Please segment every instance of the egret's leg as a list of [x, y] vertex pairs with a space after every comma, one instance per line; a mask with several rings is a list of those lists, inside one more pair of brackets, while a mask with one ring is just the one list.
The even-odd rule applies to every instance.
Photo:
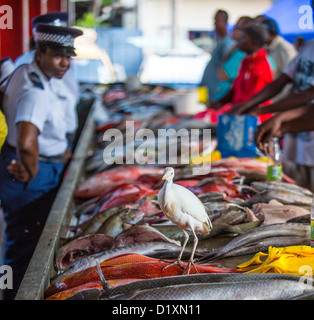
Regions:
[[187, 270], [187, 274], [189, 274], [191, 266], [192, 264], [194, 268], [197, 273], [199, 273], [195, 266], [194, 261], [194, 256], [198, 242], [198, 237], [197, 237], [193, 228], [191, 228], [191, 230], [193, 234], [194, 239], [194, 243], [191, 256], [190, 255], [190, 259], [187, 267], [185, 271], [184, 272]]
[[186, 246], [189, 239], [189, 236], [187, 232], [185, 231], [187, 230], [181, 229], [184, 234], [185, 237], [183, 245], [180, 253], [177, 260], [180, 262], [182, 261], [181, 258], [182, 260], [182, 256]]
[[184, 234], [185, 237], [184, 242], [179, 255], [176, 261], [166, 266], [162, 269], [162, 271], [167, 268], [173, 265], [178, 264], [179, 264], [182, 269], [183, 267], [181, 263], [182, 261], [181, 259], [187, 243], [189, 239], [189, 236], [187, 232], [183, 229], [181, 229]]

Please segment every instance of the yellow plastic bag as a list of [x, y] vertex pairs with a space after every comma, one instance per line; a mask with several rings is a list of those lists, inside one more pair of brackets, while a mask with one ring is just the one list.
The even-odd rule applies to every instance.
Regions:
[[199, 155], [192, 158], [190, 162], [193, 165], [208, 164], [212, 163], [221, 159], [221, 153], [217, 150], [216, 150], [209, 154]]
[[[296, 275], [303, 276], [305, 271], [312, 270], [314, 271], [314, 249], [309, 246], [293, 246], [278, 248], [269, 246], [268, 250], [268, 254], [260, 252], [258, 253], [250, 260], [237, 266], [238, 271], [248, 273], [279, 273], [292, 274]], [[304, 268], [306, 265], [308, 268]]]
[[6, 122], [5, 117], [1, 110], [0, 111], [0, 151], [5, 141], [7, 134], [8, 130]]

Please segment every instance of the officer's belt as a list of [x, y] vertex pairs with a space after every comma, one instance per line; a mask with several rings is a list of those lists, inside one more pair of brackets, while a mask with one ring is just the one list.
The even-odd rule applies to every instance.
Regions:
[[[64, 154], [58, 154], [60, 155], [53, 156], [49, 156], [39, 155], [38, 160], [43, 162], [50, 163], [58, 163], [63, 162], [63, 158]], [[6, 142], [5, 145], [10, 149], [14, 151], [16, 151], [16, 148], [10, 145]]]
[[61, 155], [51, 156], [47, 156], [39, 155], [39, 161], [50, 163], [58, 163], [63, 162], [63, 154], [59, 154]]

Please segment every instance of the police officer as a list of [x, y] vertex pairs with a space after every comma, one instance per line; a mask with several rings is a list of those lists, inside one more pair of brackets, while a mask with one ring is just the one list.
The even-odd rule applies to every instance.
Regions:
[[[67, 121], [69, 130], [68, 139], [69, 137], [69, 144], [71, 147], [78, 124], [76, 108], [79, 98], [79, 85], [70, 69], [64, 76], [61, 80], [56, 78], [52, 79], [56, 92], [67, 106], [69, 109]], [[68, 12], [54, 12], [38, 16], [31, 20], [33, 34], [35, 35], [36, 31], [36, 26], [39, 24], [43, 24], [66, 27], [68, 23]], [[32, 37], [30, 48], [31, 50], [23, 54], [14, 61], [14, 66], [16, 68], [23, 64], [27, 64], [31, 63], [34, 59], [35, 53], [35, 41]]]
[[[39, 24], [44, 24], [67, 27], [68, 17], [68, 13], [66, 12], [53, 12], [47, 14], [38, 16], [32, 19], [31, 23], [33, 36], [35, 35], [36, 31], [36, 25]], [[14, 64], [16, 68], [23, 64], [28, 64], [32, 62], [34, 58], [35, 52], [35, 45], [34, 36], [30, 41], [30, 51], [26, 52], [17, 58], [14, 62]]]
[[61, 27], [42, 24], [37, 24], [35, 37], [36, 45], [35, 60], [30, 64], [26, 64], [18, 68], [11, 76], [4, 93], [3, 109], [6, 117], [8, 128], [8, 135], [0, 156], [0, 196], [2, 203], [6, 225], [6, 236], [5, 263], [13, 268], [13, 289], [6, 289], [4, 293], [4, 299], [13, 299], [17, 291], [42, 230], [54, 198], [63, 170], [63, 158], [67, 145], [66, 135], [68, 130], [67, 119], [68, 110], [61, 98], [56, 92], [54, 78], [62, 79], [70, 66], [70, 57], [75, 55], [73, 44], [75, 37], [82, 35], [81, 31], [73, 28]]

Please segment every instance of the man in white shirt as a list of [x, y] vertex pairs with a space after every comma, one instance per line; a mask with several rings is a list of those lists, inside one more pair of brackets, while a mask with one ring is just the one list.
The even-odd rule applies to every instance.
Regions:
[[35, 38], [37, 47], [34, 61], [30, 64], [23, 65], [14, 71], [5, 89], [3, 107], [8, 126], [8, 135], [0, 156], [0, 193], [6, 224], [6, 240], [5, 263], [13, 268], [13, 289], [6, 289], [4, 293], [4, 299], [13, 299], [17, 291], [42, 230], [52, 203], [54, 193], [59, 184], [63, 167], [63, 156], [67, 147], [67, 115], [68, 109], [56, 91], [52, 78], [62, 79], [70, 66], [70, 57], [75, 55], [73, 44], [74, 38], [82, 34], [81, 30], [42, 24], [37, 25]]
[[276, 21], [270, 18], [266, 18], [266, 19], [262, 21], [262, 24], [266, 26], [267, 32], [267, 38], [266, 40], [268, 45], [267, 48], [267, 52], [274, 62], [276, 66], [274, 78], [277, 79], [292, 59], [297, 55], [297, 51], [294, 46], [294, 45], [289, 42], [279, 35], [278, 27]]

